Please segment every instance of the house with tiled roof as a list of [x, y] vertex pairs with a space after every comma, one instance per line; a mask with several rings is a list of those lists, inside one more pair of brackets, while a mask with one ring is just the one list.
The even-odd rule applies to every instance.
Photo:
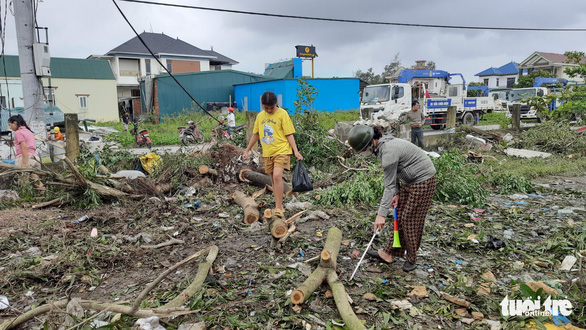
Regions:
[[[109, 51], [103, 55], [93, 55], [89, 58], [105, 59], [109, 61], [117, 81], [118, 99], [122, 107], [137, 115], [141, 113], [141, 108], [150, 109], [153, 103], [151, 92], [141, 96], [140, 81], [148, 81], [158, 74], [168, 73], [154, 58], [138, 37], [134, 37]], [[173, 38], [162, 33], [154, 33], [144, 32], [139, 35], [152, 52], [171, 73], [183, 73], [232, 69], [238, 62], [213, 50], [203, 50], [177, 38]]]
[[[563, 54], [540, 52], [536, 51], [519, 64], [518, 69], [523, 70], [528, 74], [535, 70], [544, 70], [553, 73], [558, 78], [568, 79], [581, 81], [581, 77], [575, 77], [573, 78], [564, 73], [565, 68], [576, 66], [579, 64], [567, 63], [567, 56]], [[586, 58], [583, 58], [581, 63], [586, 63]]]
[[480, 72], [475, 75], [479, 77], [479, 82], [481, 82], [485, 85], [492, 89], [499, 88], [512, 88], [517, 81], [519, 74], [518, 64], [514, 62], [510, 62], [500, 67], [492, 67]]
[[[52, 57], [50, 61], [51, 81], [50, 86], [46, 77], [42, 78], [44, 89], [46, 113], [50, 111], [46, 96], [50, 95], [49, 85], [54, 97], [54, 104], [60, 117], [54, 117], [55, 121], [62, 120], [63, 113], [76, 113], [81, 118], [89, 118], [99, 121], [114, 121], [119, 119], [117, 99], [116, 81], [108, 62], [103, 60], [91, 59], [67, 58]], [[19, 60], [19, 56], [5, 55], [0, 63], [0, 70], [5, 76], [0, 83], [0, 102], [2, 108], [19, 113], [24, 108], [23, 94]]]

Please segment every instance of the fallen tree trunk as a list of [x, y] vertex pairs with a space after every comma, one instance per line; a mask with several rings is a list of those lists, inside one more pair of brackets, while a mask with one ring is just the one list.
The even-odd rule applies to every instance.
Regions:
[[235, 201], [238, 205], [242, 207], [244, 212], [244, 222], [249, 225], [259, 220], [259, 212], [258, 205], [252, 197], [246, 196], [243, 192], [235, 191], [231, 196]]
[[[250, 169], [242, 169], [240, 173], [239, 177], [241, 181], [253, 184], [253, 185], [261, 187], [268, 187], [272, 192], [272, 184], [271, 179], [269, 175], [253, 171]], [[291, 185], [285, 182], [284, 183], [284, 195], [289, 195], [293, 194]]]
[[482, 136], [488, 139], [491, 139], [500, 142], [503, 140], [503, 136], [501, 134], [494, 132], [486, 131], [473, 127], [474, 126], [463, 125], [461, 129], [468, 133], [472, 132]]
[[337, 227], [332, 227], [328, 232], [326, 242], [320, 256], [320, 264], [306, 280], [305, 282], [298, 287], [291, 293], [290, 300], [295, 305], [301, 305], [326, 279], [332, 291], [339, 312], [348, 329], [366, 329], [363, 323], [354, 313], [348, 301], [348, 298], [343, 285], [339, 280], [336, 271], [337, 259], [342, 237], [342, 233]]

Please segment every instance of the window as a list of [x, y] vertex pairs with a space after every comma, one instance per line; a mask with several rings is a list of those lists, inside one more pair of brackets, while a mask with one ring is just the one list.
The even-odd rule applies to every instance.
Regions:
[[499, 84], [499, 80], [501, 79], [497, 78], [496, 79], [496, 87], [497, 87], [501, 86]]
[[171, 73], [173, 73], [172, 66], [172, 60], [167, 59], [166, 62], [167, 66], [167, 70]]
[[459, 87], [455, 86], [450, 86], [448, 89], [448, 95], [449, 97], [453, 97], [458, 96], [458, 91]]
[[131, 92], [131, 96], [134, 97], [139, 97], [140, 95], [140, 90], [138, 89], [132, 89]]
[[489, 84], [489, 79], [484, 79], [484, 85], [488, 86]]
[[151, 73], [151, 64], [150, 59], [145, 59], [145, 65], [146, 75], [150, 75]]
[[510, 88], [512, 88], [515, 83], [515, 80], [517, 79], [513, 78], [507, 78], [507, 86], [505, 87]]
[[87, 104], [87, 100], [88, 96], [86, 95], [78, 95], [79, 105], [80, 109], [86, 109], [88, 108]]

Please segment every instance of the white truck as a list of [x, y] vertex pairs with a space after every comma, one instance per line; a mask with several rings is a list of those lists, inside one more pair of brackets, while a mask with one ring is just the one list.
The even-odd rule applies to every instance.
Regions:
[[[376, 119], [382, 116], [390, 120], [398, 120], [401, 115], [411, 110], [412, 100], [419, 100], [420, 107], [427, 117], [426, 124], [430, 124], [433, 129], [442, 129], [445, 125], [448, 106], [456, 106], [457, 110], [456, 121], [468, 125], [474, 125], [482, 114], [495, 109], [495, 99], [491, 97], [467, 97], [466, 85], [461, 74], [452, 74], [445, 71], [435, 70], [403, 70], [398, 77], [398, 82], [366, 86], [363, 92], [360, 107], [362, 119]], [[450, 84], [449, 80], [456, 75], [462, 77], [463, 84]]]
[[506, 113], [506, 118], [511, 118], [513, 105], [517, 104], [521, 104], [520, 115], [520, 119], [535, 119], [538, 121], [540, 121], [537, 114], [537, 110], [528, 101], [529, 98], [536, 97], [541, 97], [548, 94], [548, 89], [544, 87], [530, 87], [526, 88], [515, 88], [510, 90], [506, 92], [506, 105], [508, 110]]

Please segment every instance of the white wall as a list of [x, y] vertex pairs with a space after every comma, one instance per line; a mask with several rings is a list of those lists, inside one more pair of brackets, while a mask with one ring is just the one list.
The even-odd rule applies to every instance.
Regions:
[[[497, 76], [489, 76], [479, 77], [479, 82], [484, 83], [484, 80], [487, 79], [489, 80], [488, 87], [491, 88], [507, 88], [507, 82], [508, 78], [515, 78], [515, 84], [518, 80], [518, 76], [516, 75], [501, 75]], [[497, 84], [497, 78], [499, 81], [498, 87]]]

